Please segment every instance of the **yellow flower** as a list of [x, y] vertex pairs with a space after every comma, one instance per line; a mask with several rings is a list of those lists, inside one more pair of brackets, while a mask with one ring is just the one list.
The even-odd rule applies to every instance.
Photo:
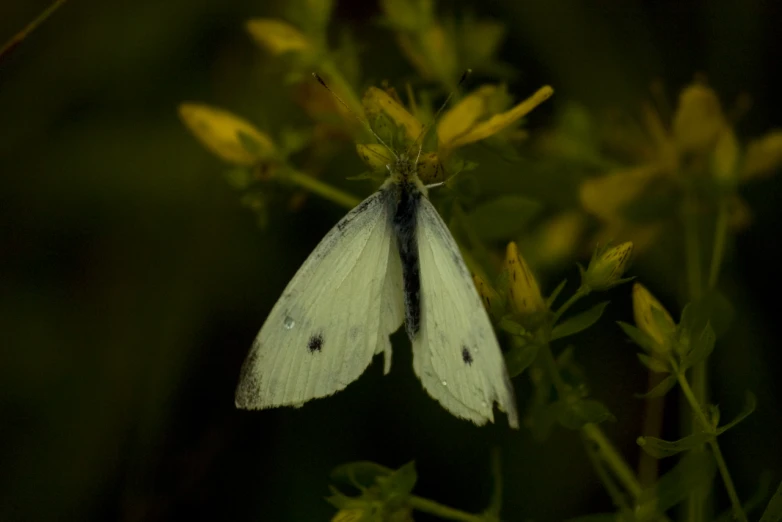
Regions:
[[552, 266], [569, 260], [578, 246], [586, 224], [585, 217], [582, 213], [573, 211], [562, 213], [553, 217], [541, 225], [536, 231], [531, 239], [533, 246], [526, 251], [534, 253], [534, 258], [529, 260], [533, 266]]
[[262, 18], [247, 20], [246, 27], [254, 41], [274, 55], [278, 55], [289, 52], [305, 51], [310, 50], [311, 46], [309, 41], [305, 35], [295, 27], [278, 19]]
[[657, 355], [666, 355], [671, 349], [671, 339], [676, 326], [670, 315], [656, 298], [640, 283], [635, 283], [632, 294], [634, 318], [637, 327], [655, 342], [654, 351]]
[[510, 242], [506, 249], [505, 268], [508, 278], [508, 295], [511, 306], [517, 314], [524, 316], [534, 315], [547, 309], [536, 280], [523, 257], [519, 254], [517, 246], [514, 242]]
[[493, 95], [498, 91], [496, 86], [487, 85], [479, 88], [474, 92], [464, 98], [451, 109], [444, 114], [437, 126], [440, 156], [445, 157], [456, 148], [487, 138], [498, 133], [525, 116], [553, 94], [553, 89], [549, 86], [542, 87], [531, 96], [507, 111], [497, 114], [491, 111], [490, 105]]
[[234, 164], [249, 166], [254, 165], [263, 160], [267, 160], [275, 154], [276, 148], [271, 138], [247, 121], [227, 111], [203, 104], [187, 102], [179, 105], [179, 114], [185, 125], [206, 148], [225, 161]]
[[[493, 110], [493, 99], [498, 90], [497, 86], [482, 86], [444, 114], [437, 126], [438, 140], [438, 152], [424, 152], [419, 159], [419, 175], [425, 183], [439, 182], [444, 179], [443, 159], [456, 148], [488, 137], [501, 131], [520, 119], [552, 94], [553, 90], [547, 86], [540, 89], [528, 99], [509, 110], [498, 114]], [[401, 145], [393, 139], [401, 137], [403, 147], [422, 140], [423, 124], [387, 92], [375, 87], [369, 87], [362, 101], [365, 112], [374, 130], [388, 145], [396, 149]], [[356, 146], [360, 157], [374, 170], [379, 170], [391, 163], [393, 155], [380, 144], [360, 144]]]
[[[405, 138], [411, 143], [420, 137], [424, 125], [420, 122], [397, 101], [386, 92], [376, 87], [370, 87], [366, 92], [362, 100], [363, 106], [367, 117], [373, 125], [374, 130], [382, 136], [386, 130], [382, 126], [390, 124], [402, 130]], [[377, 128], [378, 124], [381, 128]]]

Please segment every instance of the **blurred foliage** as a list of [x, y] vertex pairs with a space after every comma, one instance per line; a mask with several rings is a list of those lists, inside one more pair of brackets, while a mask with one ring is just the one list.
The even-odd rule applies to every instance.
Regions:
[[[5, 340], [0, 355], [0, 520], [167, 520], [212, 518], [246, 520], [560, 520], [780, 520], [782, 466], [780, 396], [775, 371], [782, 363], [775, 326], [778, 285], [782, 132], [779, 78], [781, 6], [759, 2], [484, 2], [423, 0], [246, 2], [241, 1], [100, 3], [84, 2], [41, 2], [8, 2], [0, 6], [0, 39], [16, 46], [0, 56], [0, 163], [5, 179], [0, 197], [0, 330]], [[381, 380], [378, 366], [338, 395], [293, 409], [248, 413], [234, 411], [232, 395], [240, 364], [265, 315], [303, 259], [336, 219], [382, 182], [388, 155], [361, 123], [364, 118], [393, 149], [422, 147], [420, 172], [429, 182], [445, 182], [430, 194], [458, 241], [502, 341], [525, 423], [518, 432], [501, 425], [478, 428], [452, 417], [424, 394], [411, 372], [405, 335], [395, 335], [395, 371]], [[325, 503], [329, 469], [338, 487]]]

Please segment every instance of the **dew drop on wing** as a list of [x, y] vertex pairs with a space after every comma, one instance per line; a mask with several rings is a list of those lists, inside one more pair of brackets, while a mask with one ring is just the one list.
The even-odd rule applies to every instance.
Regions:
[[289, 330], [293, 328], [295, 325], [295, 320], [289, 316], [285, 316], [284, 321], [284, 327]]

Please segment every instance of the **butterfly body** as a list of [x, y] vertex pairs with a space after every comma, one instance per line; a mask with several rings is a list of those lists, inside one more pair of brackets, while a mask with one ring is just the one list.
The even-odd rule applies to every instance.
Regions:
[[491, 323], [452, 235], [427, 197], [429, 193], [417, 175], [417, 162], [403, 153], [388, 167], [389, 177], [379, 189], [346, 215], [325, 237], [290, 282], [263, 325], [244, 364], [236, 394], [237, 408], [258, 409], [289, 405], [298, 406], [311, 399], [327, 396], [339, 391], [362, 374], [376, 353], [384, 353], [384, 372], [389, 372], [392, 352], [389, 336], [403, 324], [413, 346], [413, 367], [427, 392], [453, 414], [481, 425], [492, 420], [495, 401], [508, 415], [510, 426], [519, 427], [513, 391]]

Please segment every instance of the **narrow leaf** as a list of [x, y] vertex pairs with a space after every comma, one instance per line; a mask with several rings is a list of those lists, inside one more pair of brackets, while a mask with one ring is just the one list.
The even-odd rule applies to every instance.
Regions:
[[559, 422], [566, 428], [575, 430], [579, 429], [588, 423], [592, 423], [596, 424], [608, 420], [615, 420], [615, 418], [604, 404], [596, 400], [589, 399], [585, 399], [564, 405], [560, 402], [561, 408], [558, 415]]
[[703, 432], [699, 432], [675, 441], [667, 441], [654, 437], [638, 437], [637, 442], [646, 453], [655, 458], [659, 459], [674, 455], [678, 453], [696, 448], [715, 438], [715, 434]]
[[657, 373], [670, 373], [671, 369], [667, 363], [658, 357], [652, 356], [642, 353], [636, 353], [641, 363], [649, 369]]
[[583, 312], [569, 318], [555, 326], [552, 331], [551, 337], [551, 341], [564, 337], [578, 333], [588, 328], [598, 321], [609, 301], [604, 301]]
[[377, 478], [391, 475], [393, 470], [376, 463], [368, 461], [357, 461], [340, 465], [333, 469], [330, 475], [333, 480], [353, 485], [359, 489], [368, 487], [375, 483]]
[[566, 285], [568, 279], [564, 279], [554, 290], [551, 294], [546, 300], [547, 307], [551, 308], [554, 302]]
[[516, 343], [505, 355], [505, 360], [508, 373], [511, 378], [521, 374], [525, 370], [535, 361], [539, 351], [539, 345], [532, 343], [520, 342]]
[[684, 357], [683, 364], [683, 369], [693, 366], [707, 359], [712, 352], [716, 341], [716, 335], [710, 323], [707, 323], [701, 332], [697, 337], [693, 336], [691, 343], [691, 351]]
[[782, 482], [769, 502], [759, 522], [779, 522], [782, 518]]
[[665, 395], [676, 385], [677, 381], [677, 377], [674, 375], [669, 375], [658, 384], [654, 388], [648, 392], [644, 394], [637, 394], [636, 397], [639, 398], [656, 398], [661, 397]]
[[687, 498], [692, 491], [708, 487], [712, 480], [716, 471], [716, 467], [710, 452], [704, 451], [693, 451], [687, 453], [672, 469], [660, 478], [655, 486], [644, 491], [641, 497], [641, 503], [654, 503], [657, 512], [662, 513], [677, 505]]
[[651, 353], [656, 345], [653, 339], [647, 334], [634, 326], [624, 322], [618, 321], [617, 323], [630, 338], [640, 347], [646, 351]]
[[756, 408], [756, 403], [757, 403], [755, 395], [751, 392], [747, 390], [745, 398], [745, 404], [742, 410], [738, 415], [738, 416], [728, 423], [717, 429], [717, 434], [721, 434], [737, 425], [750, 415]]
[[386, 506], [394, 506], [403, 504], [411, 493], [417, 480], [417, 474], [414, 461], [411, 461], [395, 471], [389, 476], [378, 478], [377, 483], [379, 487]]

